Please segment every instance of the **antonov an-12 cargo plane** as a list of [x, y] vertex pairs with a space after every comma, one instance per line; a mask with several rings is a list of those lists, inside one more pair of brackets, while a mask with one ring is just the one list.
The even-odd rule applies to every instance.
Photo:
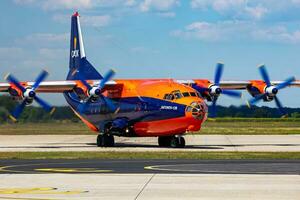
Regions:
[[284, 115], [284, 109], [276, 94], [282, 89], [291, 86], [300, 87], [300, 82], [293, 77], [289, 78], [284, 81], [270, 81], [265, 66], [258, 67], [263, 80], [237, 81], [221, 81], [223, 64], [217, 64], [214, 80], [202, 79], [183, 80], [167, 79], [112, 79], [115, 73], [112, 69], [102, 76], [86, 58], [78, 11], [71, 18], [71, 31], [69, 61], [69, 72], [65, 81], [44, 81], [48, 74], [43, 70], [34, 82], [20, 82], [11, 74], [6, 76], [7, 83], [0, 83], [0, 92], [7, 92], [13, 97], [20, 100], [20, 103], [11, 114], [11, 118], [16, 121], [25, 106], [35, 101], [50, 113], [55, 109], [45, 101], [38, 97], [37, 93], [62, 93], [67, 102], [78, 117], [92, 130], [98, 133], [97, 145], [107, 147], [114, 146], [114, 136], [129, 137], [158, 137], [158, 145], [164, 147], [185, 147], [185, 141], [183, 135], [200, 130], [202, 124], [207, 118], [208, 110], [205, 100], [212, 102], [212, 115], [214, 116], [218, 97], [222, 94], [238, 98], [242, 97], [240, 90], [246, 90], [254, 97], [249, 100], [249, 104], [254, 104], [260, 101], [274, 101]]

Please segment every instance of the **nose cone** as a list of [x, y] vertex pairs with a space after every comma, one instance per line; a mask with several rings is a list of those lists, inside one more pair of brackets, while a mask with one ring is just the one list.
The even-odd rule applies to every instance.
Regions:
[[277, 88], [273, 88], [272, 91], [272, 92], [275, 96], [278, 92], [278, 89]]
[[28, 96], [32, 98], [35, 97], [35, 92], [34, 91], [30, 91], [28, 95]]
[[186, 114], [187, 116], [191, 116], [196, 119], [199, 120], [205, 121], [207, 118], [208, 109], [206, 105], [203, 101], [193, 101], [188, 107], [187, 105]]
[[215, 91], [216, 94], [219, 95], [223, 92], [222, 91], [221, 88], [217, 88]]

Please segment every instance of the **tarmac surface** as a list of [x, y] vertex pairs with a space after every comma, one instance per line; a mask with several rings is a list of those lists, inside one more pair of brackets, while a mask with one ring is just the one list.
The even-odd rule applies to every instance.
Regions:
[[[160, 199], [164, 200], [195, 199], [201, 199], [250, 200], [254, 199], [275, 200], [300, 200], [300, 160], [108, 160], [100, 160], [0, 160], [0, 199], [12, 200], [55, 200], [70, 199], [137, 200]], [[157, 147], [157, 138], [116, 138], [116, 148], [98, 148], [95, 144], [95, 135], [7, 135], [0, 135], [0, 152], [14, 151], [92, 151], [102, 152], [119, 151], [125, 152], [148, 151], [247, 151], [259, 151], [278, 152], [283, 151], [300, 152], [300, 135], [260, 136], [196, 135], [186, 136], [187, 147], [183, 149], [161, 148]]]
[[298, 200], [300, 196], [300, 160], [291, 161], [285, 160], [278, 160], [274, 161], [266, 160], [1, 160], [0, 187], [0, 199], [32, 200], [92, 199], [115, 200], [123, 199], [134, 200], [163, 199], [163, 200], [196, 199], [206, 199], [213, 200], [218, 199], [233, 200], [237, 199], [250, 200], [254, 199], [275, 200]]
[[173, 160], [158, 159], [150, 160], [130, 160], [126, 159], [106, 160], [92, 159], [94, 160], [46, 160], [0, 160], [0, 174], [11, 173], [41, 174], [39, 173], [65, 173], [69, 174], [80, 173], [123, 173], [127, 174], [131, 173], [135, 174], [140, 173], [161, 173], [184, 174], [209, 174], [281, 174], [300, 175], [300, 160], [183, 160], [179, 159]]
[[286, 152], [300, 152], [300, 135], [185, 135], [186, 144], [186, 148], [182, 149], [162, 148], [158, 147], [157, 138], [153, 137], [149, 138], [133, 138], [115, 137], [116, 144], [114, 148], [100, 148], [95, 145], [96, 135], [0, 135], [0, 152], [17, 151], [25, 152], [26, 151], [104, 151], [119, 151], [123, 152], [152, 151], [184, 151], [182, 152], [191, 151], [231, 151], [240, 152], [247, 151]]

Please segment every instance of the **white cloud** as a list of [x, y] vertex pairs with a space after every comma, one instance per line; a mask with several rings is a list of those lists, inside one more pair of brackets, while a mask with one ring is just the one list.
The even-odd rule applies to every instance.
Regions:
[[[108, 26], [111, 22], [112, 20], [111, 16], [107, 15], [101, 15], [97, 16], [89, 15], [84, 15], [80, 17], [80, 21], [82, 26], [100, 27]], [[55, 14], [53, 17], [53, 21], [54, 20], [61, 23], [69, 23], [70, 21], [70, 15], [59, 14]]]
[[252, 22], [246, 21], [227, 21], [212, 23], [200, 21], [201, 22], [195, 22], [187, 26], [182, 30], [177, 30], [170, 32], [173, 36], [185, 39], [196, 39], [201, 41], [210, 42], [219, 42], [235, 40], [259, 41], [262, 42], [270, 42], [290, 44], [300, 44], [300, 30], [291, 31], [283, 25], [263, 26], [257, 24]]
[[108, 15], [104, 15], [102, 16], [85, 16], [80, 19], [82, 23], [83, 24], [94, 27], [100, 27], [107, 26], [111, 21], [111, 17]]
[[52, 10], [52, 9], [56, 10], [57, 9], [77, 9], [81, 8], [83, 9], [87, 9], [92, 7], [92, 1], [90, 0], [45, 0], [42, 4], [43, 8], [46, 9]]
[[152, 9], [160, 11], [166, 11], [174, 7], [179, 5], [179, 0], [144, 0], [140, 5], [140, 10], [144, 12], [146, 12], [152, 10]]
[[290, 31], [285, 27], [283, 26], [277, 26], [266, 29], [253, 30], [251, 34], [254, 39], [266, 41], [277, 42], [293, 44], [299, 44], [300, 42], [300, 30]]
[[300, 7], [300, 0], [286, 0], [282, 1], [278, 0], [191, 0], [190, 3], [191, 8], [195, 9], [204, 10], [212, 10], [219, 14], [228, 18], [229, 19], [244, 19], [242, 20], [248, 19], [252, 19], [259, 20], [271, 17], [267, 19], [272, 19], [280, 21], [295, 19], [299, 20], [299, 15], [295, 15], [295, 12], [298, 12]]
[[68, 55], [68, 49], [56, 49], [46, 48], [42, 48], [38, 50], [40, 56], [44, 59], [48, 60], [53, 59], [51, 60], [63, 57], [67, 57]]
[[137, 0], [14, 0], [15, 3], [19, 5], [35, 5], [41, 7], [46, 10], [60, 10], [67, 9], [71, 10], [78, 9], [82, 10], [85, 9], [91, 9], [99, 7], [110, 7], [125, 6], [132, 7], [130, 6], [135, 6], [137, 4]]
[[68, 46], [69, 45], [69, 41], [70, 33], [62, 33], [58, 34], [50, 33], [35, 33], [31, 34], [21, 38], [16, 38], [14, 42], [16, 46], [21, 47], [28, 48], [29, 45], [31, 49], [36, 48], [58, 48], [56, 47], [64, 48]]
[[253, 0], [255, 1], [241, 0], [191, 0], [190, 4], [192, 8], [197, 9], [209, 9], [209, 8], [223, 15], [228, 16], [235, 19], [241, 19], [250, 18], [259, 20], [260, 19], [264, 17], [269, 11], [269, 3], [267, 4], [263, 2], [265, 1], [261, 1]]
[[22, 57], [23, 53], [24, 55], [24, 50], [22, 48], [18, 47], [0, 47], [0, 60], [8, 60], [12, 59], [12, 60], [17, 58]]
[[69, 37], [69, 33], [56, 34], [50, 33], [34, 33], [34, 34], [26, 36], [25, 39], [26, 41], [31, 42], [36, 42], [40, 43], [49, 42], [62, 42], [67, 41]]
[[167, 18], [173, 18], [177, 15], [176, 14], [175, 12], [162, 12], [158, 13], [159, 16]]

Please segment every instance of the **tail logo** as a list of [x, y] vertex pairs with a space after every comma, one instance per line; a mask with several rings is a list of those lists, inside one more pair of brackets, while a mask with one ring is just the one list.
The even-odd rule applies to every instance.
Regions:
[[77, 44], [77, 39], [78, 38], [74, 37], [74, 50], [76, 50]]
[[77, 39], [78, 38], [74, 37], [74, 50], [71, 51], [71, 57], [74, 58], [78, 57], [79, 55], [79, 50], [76, 50], [77, 46]]
[[74, 58], [79, 57], [79, 50], [73, 50], [71, 53], [71, 57]]

